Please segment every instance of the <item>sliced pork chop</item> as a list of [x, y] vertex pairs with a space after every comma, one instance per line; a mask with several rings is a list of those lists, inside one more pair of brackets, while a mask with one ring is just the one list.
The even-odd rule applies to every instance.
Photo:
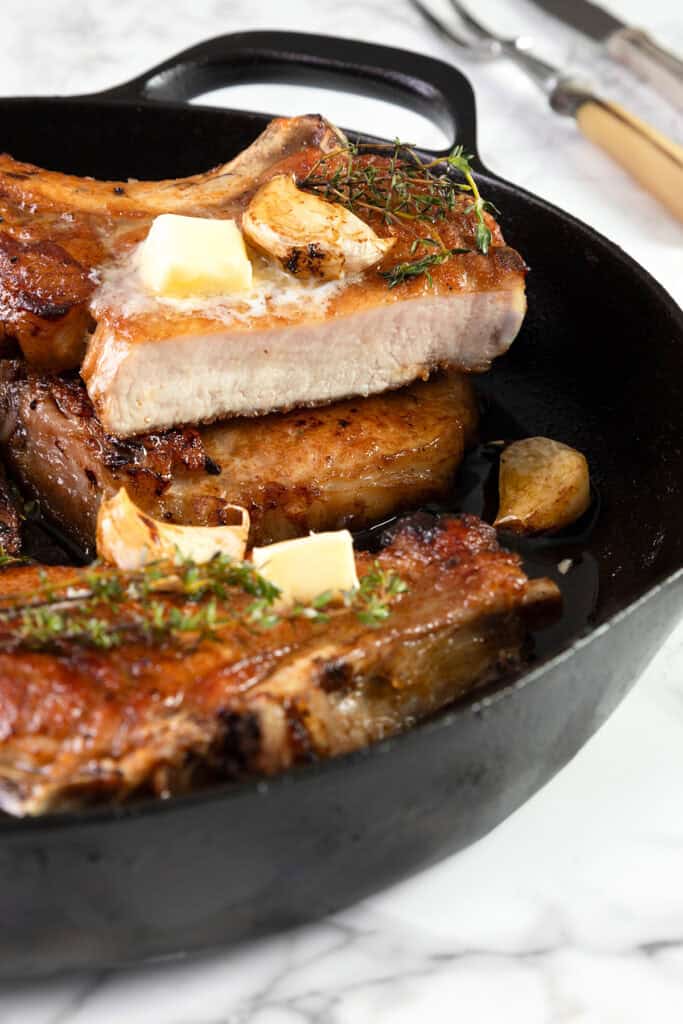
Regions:
[[[394, 244], [379, 266], [336, 281], [301, 280], [262, 256], [254, 255], [255, 284], [250, 294], [204, 301], [155, 299], [142, 288], [134, 254], [156, 213], [170, 212], [239, 219], [258, 186], [276, 175], [290, 174], [302, 183], [322, 158], [339, 146], [339, 134], [319, 117], [278, 120], [240, 157], [216, 171], [184, 180], [155, 183], [105, 183], [50, 173], [3, 158], [0, 162], [0, 211], [6, 229], [22, 242], [41, 243], [47, 239], [96, 276], [100, 286], [82, 304], [97, 322], [81, 371], [104, 429], [118, 437], [234, 415], [250, 415], [329, 402], [350, 396], [364, 396], [403, 386], [439, 367], [482, 371], [511, 344], [525, 313], [524, 261], [505, 244], [494, 219], [486, 215], [493, 242], [487, 254], [477, 251], [476, 220], [468, 195], [458, 198], [438, 225], [439, 241], [447, 249], [467, 249], [390, 289], [384, 275], [401, 263], [433, 250], [422, 248], [421, 238], [433, 245], [434, 224], [401, 218], [387, 224], [382, 216], [366, 210], [363, 217], [380, 237], [393, 237]], [[41, 354], [36, 339], [27, 355], [45, 367], [79, 366], [84, 339], [53, 353], [54, 322]], [[376, 169], [386, 167], [386, 157], [371, 155], [360, 158]]]
[[93, 555], [98, 506], [123, 486], [142, 510], [157, 518], [190, 525], [217, 525], [225, 521], [228, 502], [248, 507], [252, 526], [249, 542], [260, 545], [308, 532], [348, 527], [354, 530], [445, 496], [466, 447], [473, 441], [479, 415], [470, 378], [457, 374], [440, 376], [385, 395], [256, 419], [235, 419], [213, 425], [121, 440], [105, 433], [79, 378], [40, 375], [16, 360], [0, 362], [0, 441], [14, 476], [24, 492], [39, 500], [42, 511], [78, 543], [85, 556]]
[[[493, 251], [489, 257], [472, 254], [439, 275], [434, 274], [434, 293], [421, 283], [389, 291], [385, 282], [371, 277], [348, 285], [316, 311], [317, 298], [304, 297], [280, 316], [270, 315], [224, 324], [210, 317], [144, 314], [121, 318], [116, 299], [108, 309], [97, 306], [98, 324], [81, 371], [97, 413], [107, 430], [121, 437], [190, 422], [207, 422], [230, 415], [254, 415], [328, 403], [349, 396], [367, 396], [402, 386], [441, 368], [483, 372], [511, 343], [520, 327], [525, 311], [522, 265], [507, 250]], [[490, 290], [481, 290], [477, 263], [487, 261], [494, 280]], [[329, 285], [318, 285], [314, 290], [322, 292]], [[456, 278], [450, 286], [443, 279]]]
[[[132, 641], [105, 653], [56, 635], [53, 650], [18, 650], [6, 616], [0, 629], [0, 807], [14, 814], [35, 814], [94, 801], [117, 800], [142, 792], [169, 795], [208, 780], [257, 773], [273, 774], [297, 762], [341, 754], [403, 730], [518, 660], [529, 614], [558, 601], [558, 589], [548, 580], [528, 581], [516, 556], [499, 549], [493, 529], [473, 517], [407, 520], [389, 535], [377, 559], [381, 572], [398, 574], [408, 589], [391, 600], [388, 617], [374, 628], [361, 622], [353, 608], [331, 611], [327, 623], [288, 617], [267, 631], [240, 623], [240, 611], [251, 598], [239, 590], [226, 596], [232, 619], [214, 638], [179, 656], [178, 649]], [[51, 600], [58, 600], [61, 587], [74, 593], [74, 569], [48, 569], [42, 580], [37, 569], [16, 569], [0, 574], [0, 608], [18, 615], [21, 604], [39, 599], [40, 587], [52, 587]], [[375, 571], [374, 556], [358, 553], [357, 566], [360, 579]]]

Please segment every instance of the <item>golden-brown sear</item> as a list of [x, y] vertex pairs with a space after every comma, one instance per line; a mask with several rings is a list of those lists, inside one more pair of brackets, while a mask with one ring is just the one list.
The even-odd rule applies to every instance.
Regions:
[[45, 370], [59, 369], [65, 365], [79, 366], [84, 355], [88, 328], [94, 325], [86, 303], [96, 287], [84, 268], [59, 245], [49, 241], [24, 242], [6, 233], [0, 233], [0, 318], [5, 335], [14, 338], [31, 364]]

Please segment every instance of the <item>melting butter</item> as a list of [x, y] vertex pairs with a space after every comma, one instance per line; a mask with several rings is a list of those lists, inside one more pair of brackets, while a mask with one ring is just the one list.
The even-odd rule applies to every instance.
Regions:
[[145, 285], [140, 270], [140, 245], [119, 260], [100, 269], [98, 273], [98, 286], [91, 301], [91, 309], [96, 319], [106, 315], [127, 318], [161, 313], [192, 317], [201, 316], [227, 324], [249, 322], [269, 315], [290, 316], [299, 314], [322, 315], [333, 297], [361, 278], [360, 274], [342, 276], [337, 280], [296, 279], [273, 260], [248, 250], [252, 268], [252, 283], [249, 289], [234, 293], [180, 298], [153, 294]]
[[252, 560], [259, 573], [281, 590], [281, 601], [288, 604], [295, 603], [309, 604], [322, 594], [329, 592], [334, 596], [358, 587], [352, 536], [347, 529], [310, 535], [296, 539], [276, 543], [265, 547], [252, 549]]
[[163, 214], [156, 217], [138, 252], [138, 266], [143, 285], [157, 296], [181, 298], [202, 298], [248, 291], [252, 284], [252, 266], [247, 254], [242, 233], [234, 220]]

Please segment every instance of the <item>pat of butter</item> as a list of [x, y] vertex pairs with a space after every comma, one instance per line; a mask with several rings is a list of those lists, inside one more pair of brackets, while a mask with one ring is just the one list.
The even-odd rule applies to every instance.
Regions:
[[258, 572], [282, 591], [281, 600], [288, 603], [299, 602], [308, 604], [323, 593], [330, 591], [336, 594], [358, 587], [352, 537], [347, 529], [333, 532], [321, 533], [273, 544], [266, 547], [252, 549], [252, 560]]
[[247, 254], [242, 234], [234, 220], [199, 218], [169, 214], [163, 214], [156, 217], [139, 252], [139, 270], [144, 285], [157, 295], [177, 298], [198, 296], [206, 297], [249, 290], [252, 285], [252, 266]]

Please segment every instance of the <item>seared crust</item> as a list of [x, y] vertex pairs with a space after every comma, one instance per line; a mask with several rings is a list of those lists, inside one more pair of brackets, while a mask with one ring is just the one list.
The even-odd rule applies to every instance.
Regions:
[[84, 356], [87, 327], [91, 321], [86, 303], [96, 286], [84, 267], [70, 256], [62, 246], [50, 241], [24, 242], [0, 231], [0, 320], [5, 333], [17, 340], [29, 362], [42, 369], [58, 368], [65, 364], [78, 365]]
[[234, 420], [199, 429], [188, 428], [119, 439], [105, 432], [78, 377], [39, 375], [17, 362], [0, 362], [0, 412], [3, 423], [0, 438], [9, 466], [25, 492], [40, 500], [43, 512], [59, 524], [88, 555], [93, 553], [98, 502], [124, 486], [137, 504], [155, 518], [195, 525], [218, 525], [225, 521], [227, 503], [246, 505], [252, 521], [251, 544], [262, 544], [315, 530], [361, 527], [445, 496], [465, 450], [474, 438], [478, 417], [476, 398], [468, 378], [453, 373], [382, 396], [258, 419]]
[[[548, 581], [528, 581], [516, 556], [499, 549], [494, 531], [472, 516], [435, 520], [430, 516], [404, 522], [389, 535], [378, 559], [383, 569], [398, 572], [410, 590], [395, 600], [390, 618], [376, 629], [361, 625], [352, 610], [338, 610], [327, 625], [296, 618], [263, 632], [236, 625], [223, 628], [218, 642], [207, 642], [191, 654], [133, 644], [105, 653], [75, 647], [58, 653], [0, 653], [0, 806], [13, 813], [33, 814], [86, 801], [121, 799], [135, 792], [176, 793], [207, 779], [234, 777], [246, 772], [275, 773], [298, 761], [340, 754], [400, 731], [517, 660], [524, 635], [524, 620], [531, 605], [557, 601], [557, 589]], [[7, 570], [0, 580], [5, 593], [32, 595], [36, 587], [36, 569]], [[357, 554], [358, 572], [362, 578], [373, 556]], [[56, 585], [70, 569], [49, 569], [48, 579]], [[250, 598], [239, 594], [234, 597], [236, 611]]]

